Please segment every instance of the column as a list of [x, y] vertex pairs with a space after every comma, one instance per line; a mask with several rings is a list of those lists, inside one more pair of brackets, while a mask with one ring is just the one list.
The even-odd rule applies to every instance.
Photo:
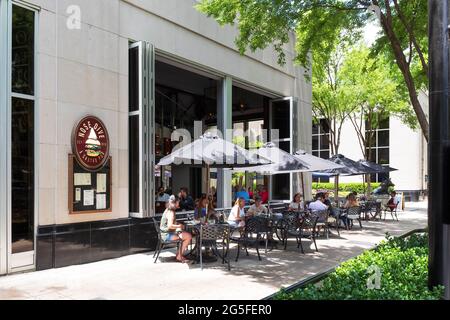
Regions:
[[0, 0], [0, 29], [3, 32], [0, 32], [0, 275], [7, 273], [7, 245], [8, 241], [7, 234], [7, 219], [8, 205], [7, 190], [8, 172], [7, 167], [8, 141], [7, 128], [9, 127], [8, 122], [8, 108], [9, 92], [8, 78], [9, 80], [7, 45], [8, 32], [4, 31], [9, 30], [8, 25], [8, 5], [6, 0]]
[[[227, 135], [227, 129], [232, 129], [232, 77], [227, 76], [218, 82], [218, 92], [217, 99], [218, 103], [217, 108], [217, 121], [218, 129], [224, 135], [223, 138], [231, 141], [231, 134]], [[219, 169], [217, 177], [217, 208], [231, 207], [232, 203], [232, 193], [231, 188], [232, 176], [230, 171], [228, 170]]]

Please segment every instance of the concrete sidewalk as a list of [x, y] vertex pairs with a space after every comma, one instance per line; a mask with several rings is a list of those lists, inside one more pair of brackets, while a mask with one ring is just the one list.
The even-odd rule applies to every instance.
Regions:
[[[185, 299], [189, 300], [206, 299], [232, 300], [251, 299], [261, 299], [277, 291], [282, 287], [291, 285], [303, 279], [327, 270], [375, 245], [385, 238], [386, 231], [393, 235], [400, 235], [417, 228], [424, 228], [427, 223], [426, 203], [407, 203], [405, 212], [399, 211], [399, 222], [392, 221], [389, 216], [385, 222], [363, 222], [363, 231], [356, 225], [352, 231], [342, 231], [339, 238], [334, 230], [329, 240], [321, 239], [317, 241], [319, 252], [315, 254], [309, 242], [305, 241], [306, 255], [301, 254], [293, 240], [286, 251], [274, 249], [266, 254], [261, 250], [263, 260], [259, 263], [255, 251], [250, 249], [250, 256], [241, 255], [238, 263], [232, 262], [231, 272], [219, 263], [205, 264], [203, 272], [198, 265], [187, 265], [174, 262], [174, 251], [162, 252], [159, 263], [153, 264], [152, 253], [136, 255], [84, 265], [0, 277], [0, 299], [36, 299], [40, 300], [71, 299], [81, 300], [102, 299], [128, 299], [132, 300], [151, 299]], [[231, 249], [231, 258], [236, 257], [236, 249]]]

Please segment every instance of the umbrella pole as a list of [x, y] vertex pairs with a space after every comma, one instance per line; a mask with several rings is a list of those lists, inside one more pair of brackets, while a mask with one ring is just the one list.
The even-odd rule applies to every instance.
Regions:
[[210, 183], [210, 166], [211, 165], [207, 164], [206, 169], [206, 186], [207, 188], [206, 193], [208, 201], [207, 200], [206, 215], [207, 217], [209, 210], [209, 201]]
[[336, 175], [335, 178], [335, 202], [338, 207], [339, 205], [339, 196], [338, 191], [339, 193], [339, 175]]
[[305, 200], [305, 195], [304, 180], [304, 175], [302, 171], [301, 173], [301, 187], [303, 200]]

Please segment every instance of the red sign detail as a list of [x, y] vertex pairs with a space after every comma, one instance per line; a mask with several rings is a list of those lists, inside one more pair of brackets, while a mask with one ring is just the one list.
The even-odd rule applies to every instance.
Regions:
[[78, 123], [74, 129], [72, 139], [72, 145], [73, 151], [80, 165], [84, 167], [85, 169], [93, 171], [97, 170], [103, 167], [108, 159], [109, 155], [109, 136], [105, 126], [101, 120], [93, 116], [87, 116]]

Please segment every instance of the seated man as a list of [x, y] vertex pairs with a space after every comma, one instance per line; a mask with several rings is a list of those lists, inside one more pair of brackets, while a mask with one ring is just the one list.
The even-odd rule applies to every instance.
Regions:
[[156, 201], [159, 202], [167, 202], [169, 200], [170, 196], [170, 195], [165, 192], [164, 187], [161, 186], [158, 190], [158, 192], [156, 196]]
[[309, 204], [309, 209], [313, 212], [324, 211], [328, 209], [328, 206], [323, 203], [324, 201], [324, 197], [322, 193], [320, 193], [316, 195], [316, 201], [313, 202]]
[[194, 210], [195, 206], [195, 204], [193, 198], [189, 195], [188, 194], [188, 189], [185, 187], [181, 188], [180, 187], [179, 198], [179, 208], [184, 211], [189, 211]]

